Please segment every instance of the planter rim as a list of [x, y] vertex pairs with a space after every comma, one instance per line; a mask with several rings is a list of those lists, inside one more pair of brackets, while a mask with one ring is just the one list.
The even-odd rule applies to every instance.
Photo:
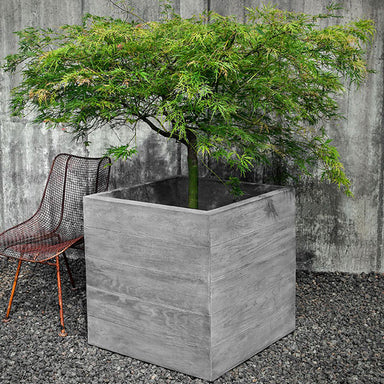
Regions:
[[201, 215], [208, 215], [208, 216], [227, 211], [228, 210], [246, 205], [258, 200], [262, 200], [281, 192], [290, 192], [294, 191], [294, 187], [284, 186], [280, 186], [269, 184], [252, 183], [248, 182], [242, 182], [243, 184], [256, 185], [266, 185], [274, 187], [274, 190], [255, 196], [251, 196], [251, 197], [216, 208], [209, 210], [194, 209], [186, 207], [179, 207], [170, 205], [155, 203], [144, 202], [135, 200], [125, 199], [110, 196], [113, 192], [141, 186], [149, 185], [158, 182], [170, 180], [178, 178], [187, 178], [183, 176], [175, 176], [177, 177], [172, 177], [160, 179], [148, 182], [140, 183], [131, 186], [119, 188], [105, 192], [85, 196], [84, 199], [90, 200], [109, 201], [124, 205], [131, 205], [168, 210], [179, 212], [191, 213]]

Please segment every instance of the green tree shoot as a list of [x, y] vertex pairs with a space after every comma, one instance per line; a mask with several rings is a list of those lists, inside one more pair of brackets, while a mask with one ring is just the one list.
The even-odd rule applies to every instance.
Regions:
[[[189, 175], [189, 207], [198, 208], [198, 163], [207, 156], [223, 161], [244, 174], [258, 164], [268, 164], [272, 154], [301, 174], [312, 176], [320, 169], [322, 178], [336, 184], [350, 194], [350, 185], [337, 151], [323, 127], [325, 122], [343, 117], [338, 110], [337, 96], [344, 91], [344, 84], [361, 83], [369, 72], [365, 59], [367, 45], [374, 36], [373, 21], [366, 20], [321, 27], [321, 21], [335, 16], [338, 6], [331, 5], [325, 14], [310, 15], [279, 10], [272, 7], [248, 8], [247, 23], [238, 22], [235, 17], [224, 17], [212, 12], [185, 20], [172, 12], [160, 22], [132, 22], [88, 15], [81, 25], [65, 25], [57, 30], [28, 28], [19, 32], [19, 48], [17, 53], [6, 57], [5, 70], [13, 72], [20, 68], [23, 81], [13, 90], [11, 104], [13, 115], [20, 116], [27, 110], [35, 113], [35, 122], [53, 126], [60, 125], [87, 144], [88, 134], [115, 121], [122, 122], [135, 136], [135, 123], [141, 121], [165, 138], [176, 140], [187, 147]], [[118, 147], [110, 147], [107, 153], [117, 158], [131, 156], [136, 150], [127, 142]]]

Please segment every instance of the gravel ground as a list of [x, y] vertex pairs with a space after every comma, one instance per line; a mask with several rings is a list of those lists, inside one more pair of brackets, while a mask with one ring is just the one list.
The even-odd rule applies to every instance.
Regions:
[[[213, 383], [266, 383], [270, 384], [363, 383], [384, 383], [384, 274], [368, 274], [318, 273], [299, 271], [297, 275], [297, 330], [218, 379]], [[69, 336], [63, 339], [57, 336], [59, 329], [55, 268], [45, 266], [23, 265], [13, 306], [12, 321], [6, 324], [0, 322], [0, 384], [91, 383], [205, 383], [202, 380], [87, 345], [85, 280], [84, 259], [71, 259], [72, 269], [80, 287], [76, 293], [72, 291], [68, 280], [63, 272], [63, 295], [66, 326]], [[5, 312], [17, 263], [0, 261], [0, 309]]]

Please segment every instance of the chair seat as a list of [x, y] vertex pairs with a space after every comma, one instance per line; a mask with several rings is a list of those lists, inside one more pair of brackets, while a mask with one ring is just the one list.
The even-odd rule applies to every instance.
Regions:
[[1, 236], [0, 237], [0, 255], [31, 262], [40, 262], [40, 263], [48, 261], [66, 250], [79, 241], [83, 240], [83, 236], [81, 236], [63, 241], [59, 240], [62, 238], [59, 233], [38, 233], [33, 236], [29, 235], [28, 238], [12, 239], [7, 239]]

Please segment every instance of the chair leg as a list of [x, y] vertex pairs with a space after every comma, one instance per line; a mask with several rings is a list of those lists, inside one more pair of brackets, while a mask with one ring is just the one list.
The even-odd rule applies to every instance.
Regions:
[[59, 304], [60, 314], [60, 321], [62, 329], [60, 333], [59, 332], [59, 336], [63, 337], [67, 336], [67, 334], [65, 330], [64, 323], [63, 306], [62, 297], [61, 280], [60, 275], [59, 256], [56, 256], [56, 267], [57, 273], [58, 293]]
[[63, 252], [63, 255], [67, 270], [72, 287], [73, 290], [76, 290], [77, 288], [71, 272], [67, 257], [66, 256], [65, 252]]
[[14, 295], [17, 283], [20, 270], [22, 262], [21, 258], [18, 263], [18, 264], [14, 280], [8, 306], [5, 318], [4, 317], [3, 322], [7, 322], [10, 320], [9, 317], [10, 312]]

